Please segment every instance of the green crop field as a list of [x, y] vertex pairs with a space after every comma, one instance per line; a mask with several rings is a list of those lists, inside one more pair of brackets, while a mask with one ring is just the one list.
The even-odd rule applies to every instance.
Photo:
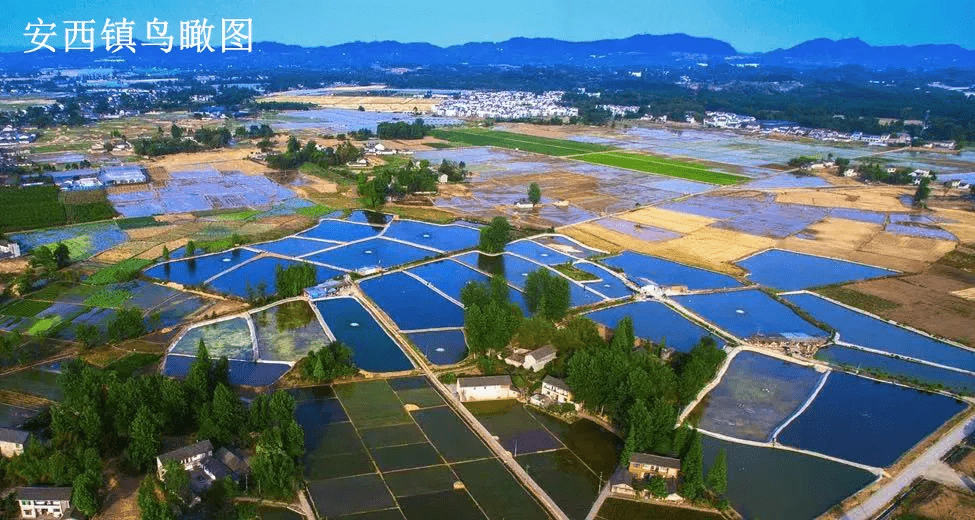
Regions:
[[51, 304], [45, 301], [23, 300], [17, 300], [0, 309], [0, 315], [19, 317], [32, 317], [44, 310], [48, 308]]
[[724, 185], [734, 184], [747, 179], [743, 177], [714, 171], [706, 167], [683, 161], [625, 152], [613, 152], [611, 153], [595, 153], [578, 156], [576, 159], [591, 163], [628, 169], [710, 183]]
[[131, 258], [104, 268], [91, 275], [85, 282], [92, 285], [102, 285], [130, 280], [137, 273], [153, 262], [149, 260], [135, 258]]
[[454, 142], [459, 142], [476, 146], [494, 146], [556, 156], [567, 156], [613, 150], [614, 148], [603, 145], [534, 136], [509, 132], [478, 129], [457, 129], [453, 130], [435, 130], [432, 135], [438, 138]]

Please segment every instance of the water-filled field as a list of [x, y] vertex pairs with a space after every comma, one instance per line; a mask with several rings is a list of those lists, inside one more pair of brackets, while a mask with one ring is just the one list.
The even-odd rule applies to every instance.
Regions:
[[491, 275], [500, 274], [517, 288], [523, 289], [525, 280], [530, 273], [545, 267], [536, 263], [508, 254], [489, 255], [478, 252], [471, 252], [455, 257], [455, 259], [471, 267], [476, 268]]
[[812, 287], [829, 285], [886, 276], [896, 274], [896, 271], [845, 261], [776, 249], [770, 249], [735, 263], [749, 271], [749, 279], [761, 285], [782, 290], [796, 290]]
[[453, 251], [475, 247], [479, 242], [480, 234], [479, 230], [460, 225], [444, 225], [444, 226], [409, 220], [397, 220], [389, 225], [383, 236], [393, 238], [444, 251]]
[[329, 341], [313, 310], [305, 300], [298, 300], [282, 303], [261, 311], [253, 312], [250, 316], [255, 327], [259, 357], [268, 360], [295, 362], [306, 355], [311, 350], [321, 348]]
[[607, 229], [621, 233], [639, 240], [650, 242], [657, 242], [671, 240], [681, 237], [680, 233], [652, 226], [637, 223], [613, 217], [607, 217], [593, 222], [597, 225]]
[[430, 363], [437, 365], [450, 365], [462, 361], [467, 355], [467, 347], [465, 337], [462, 329], [452, 330], [425, 332], [407, 334], [408, 338], [417, 346]]
[[514, 454], [524, 454], [557, 449], [564, 447], [545, 427], [534, 418], [523, 405], [513, 399], [504, 401], [487, 401], [468, 403], [464, 404], [477, 418], [480, 423], [493, 435], [498, 438], [503, 447]]
[[601, 484], [598, 476], [589, 469], [568, 448], [559, 450], [520, 455], [515, 459], [546, 492], [571, 520], [584, 520], [599, 493]]
[[727, 455], [728, 467], [728, 498], [732, 506], [745, 518], [771, 520], [812, 520], [874, 480], [872, 473], [855, 467], [813, 456], [784, 450], [752, 446], [724, 441], [704, 435], [702, 439], [705, 457], [705, 467], [710, 467], [719, 450], [724, 449]]
[[[219, 292], [236, 296], [247, 299], [254, 295], [260, 296], [271, 296], [277, 294], [276, 283], [276, 271], [279, 267], [284, 270], [304, 263], [302, 262], [274, 257], [263, 257], [248, 262], [233, 270], [220, 275], [208, 283], [210, 287]], [[320, 283], [328, 279], [340, 276], [342, 272], [313, 264], [316, 272], [316, 283]]]
[[261, 250], [286, 256], [297, 257], [320, 251], [331, 247], [335, 247], [339, 243], [327, 242], [297, 237], [288, 237], [279, 240], [257, 244], [249, 245], [249, 248]]
[[531, 239], [534, 241], [563, 253], [579, 258], [586, 258], [597, 255], [603, 254], [603, 252], [587, 247], [562, 235], [544, 235]]
[[318, 262], [348, 270], [354, 270], [364, 267], [379, 267], [387, 269], [400, 265], [436, 256], [435, 252], [402, 243], [380, 238], [376, 238], [334, 248], [329, 250], [304, 257], [311, 261]]
[[69, 249], [71, 259], [75, 261], [84, 259], [125, 242], [128, 238], [125, 232], [119, 228], [115, 222], [102, 223], [82, 224], [21, 233], [15, 233], [8, 236], [10, 240], [19, 244], [23, 253], [27, 253], [40, 246], [45, 246], [52, 250], [60, 243], [64, 243]]
[[315, 226], [299, 234], [300, 237], [316, 238], [326, 240], [341, 242], [348, 242], [372, 237], [383, 231], [373, 226], [345, 221], [329, 219], [324, 219]]
[[42, 397], [54, 401], [59, 401], [63, 399], [64, 393], [58, 381], [60, 363], [56, 363], [9, 373], [0, 377], [0, 389], [22, 392]]
[[975, 372], [975, 352], [948, 344], [856, 311], [811, 294], [803, 293], [783, 296], [786, 300], [798, 306], [818, 320], [827, 324], [837, 330], [841, 341], [880, 351], [906, 356]]
[[617, 274], [602, 266], [597, 264], [585, 261], [581, 261], [573, 264], [575, 268], [593, 275], [597, 277], [597, 280], [580, 282], [585, 286], [600, 293], [610, 299], [629, 297], [633, 293], [620, 278]]
[[[365, 128], [375, 131], [379, 122], [395, 122], [400, 121], [412, 124], [418, 116], [411, 113], [403, 112], [385, 112], [363, 111], [340, 108], [319, 108], [311, 110], [291, 110], [281, 111], [277, 116], [273, 116], [271, 121], [275, 128], [282, 128], [288, 130], [311, 129], [326, 129], [336, 133], [345, 133]], [[427, 125], [442, 126], [460, 124], [461, 121], [453, 118], [435, 117], [427, 115], [422, 118]]]
[[[402, 330], [415, 330], [432, 328], [455, 327], [463, 326], [463, 309], [445, 298], [418, 280], [399, 271], [360, 282], [361, 288], [396, 324]], [[417, 309], [424, 309], [424, 312], [417, 312]]]
[[[232, 385], [241, 385], [259, 387], [272, 385], [291, 368], [288, 364], [282, 363], [255, 362], [251, 361], [229, 360], [229, 380]], [[196, 357], [176, 354], [168, 354], [163, 363], [162, 374], [170, 377], [185, 378]]]
[[964, 409], [965, 404], [953, 398], [871, 380], [840, 372], [833, 372], [820, 392], [809, 407], [778, 435], [778, 441], [784, 444], [878, 467], [889, 466], [912, 447], [933, 432], [951, 417]]
[[197, 326], [190, 329], [171, 347], [170, 353], [195, 356], [202, 339], [212, 360], [224, 356], [230, 359], [249, 361], [254, 361], [254, 348], [247, 319], [238, 317], [205, 325]]
[[776, 203], [774, 195], [767, 194], [759, 198], [748, 198], [706, 194], [659, 206], [664, 209], [718, 219], [714, 226], [760, 236], [766, 236], [774, 238], [784, 238], [799, 232], [815, 222], [825, 218], [829, 213], [827, 208], [815, 206]]
[[744, 439], [758, 441], [769, 441], [775, 429], [800, 408], [812, 394], [823, 376], [813, 368], [789, 362], [752, 352], [747, 351], [737, 354], [722, 377], [720, 383], [706, 395], [695, 411], [700, 416], [699, 427], [707, 431]]
[[788, 307], [759, 290], [750, 289], [741, 291], [677, 296], [674, 300], [705, 319], [739, 338], [750, 338], [756, 336], [766, 337], [784, 335], [797, 335], [801, 337], [827, 337], [826, 332], [819, 329], [799, 316]]
[[528, 240], [522, 240], [510, 243], [505, 247], [505, 251], [516, 254], [544, 265], [552, 265], [568, 263], [574, 260], [572, 257], [532, 241]]
[[905, 379], [926, 385], [939, 386], [951, 391], [966, 394], [975, 394], [975, 377], [971, 374], [910, 361], [900, 358], [883, 355], [839, 345], [832, 345], [817, 351], [815, 358], [852, 369], [871, 371], [885, 375]]
[[211, 167], [194, 170], [169, 172], [169, 179], [160, 183], [152, 182], [148, 190], [110, 193], [108, 198], [118, 212], [125, 217], [140, 217], [154, 215], [232, 208], [260, 208], [269, 207], [294, 198], [295, 193], [262, 175], [250, 175], [237, 171], [219, 171]]
[[34, 410], [5, 404], [0, 403], [0, 427], [11, 428], [16, 428], [20, 426], [27, 420], [37, 415], [38, 410]]
[[444, 293], [458, 301], [461, 299], [461, 292], [464, 286], [471, 282], [484, 283], [490, 281], [489, 277], [461, 263], [448, 259], [424, 264], [408, 269], [407, 272], [415, 275], [430, 283]]
[[350, 347], [353, 352], [353, 361], [358, 368], [371, 372], [392, 372], [412, 369], [413, 365], [398, 346], [359, 302], [351, 298], [334, 298], [314, 302], [333, 336], [339, 341]]
[[228, 251], [197, 257], [172, 261], [154, 266], [145, 270], [147, 276], [165, 281], [178, 283], [186, 286], [199, 285], [211, 278], [231, 268], [241, 264], [255, 257], [259, 254], [245, 249], [236, 248]]
[[[292, 390], [298, 402], [296, 415], [305, 432], [304, 469], [313, 504], [320, 515], [368, 519], [403, 518], [414, 520], [433, 518], [471, 518], [497, 520], [508, 518], [544, 519], [548, 516], [506, 469], [443, 401], [424, 377], [350, 383], [336, 386], [333, 394], [329, 388]], [[405, 412], [407, 403], [420, 407], [412, 412]]]
[[[704, 336], [712, 336], [710, 332], [660, 302], [652, 301], [637, 301], [596, 311], [586, 314], [587, 317], [613, 330], [622, 318], [629, 316], [632, 320], [636, 337], [659, 344], [665, 343], [667, 347], [682, 352], [689, 352]], [[719, 345], [724, 343], [715, 337]]]
[[645, 285], [651, 283], [662, 286], [685, 286], [691, 290], [727, 288], [736, 287], [742, 285], [730, 276], [703, 269], [687, 266], [667, 260], [629, 251], [625, 251], [618, 255], [602, 259], [601, 262], [611, 267], [623, 270], [627, 277], [634, 281], [638, 285]]
[[644, 520], [648, 519], [657, 520], [720, 520], [725, 517], [719, 513], [687, 508], [679, 508], [651, 502], [644, 502], [610, 497], [603, 504], [595, 518], [597, 520]]

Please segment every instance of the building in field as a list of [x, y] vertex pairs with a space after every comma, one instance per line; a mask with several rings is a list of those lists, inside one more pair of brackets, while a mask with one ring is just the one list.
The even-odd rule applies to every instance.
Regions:
[[526, 354], [524, 359], [523, 368], [536, 372], [542, 370], [545, 366], [556, 358], [557, 353], [555, 348], [551, 345], [546, 345]]
[[110, 166], [102, 168], [99, 175], [99, 179], [105, 186], [147, 183], [148, 179], [144, 169], [140, 166], [136, 165], [123, 165], [121, 166]]
[[0, 428], [0, 455], [7, 458], [22, 454], [30, 436], [29, 432], [17, 429], [7, 428]]
[[21, 513], [21, 518], [34, 519], [57, 519], [72, 520], [82, 518], [74, 511], [70, 503], [72, 492], [72, 487], [21, 487], [16, 490], [17, 498]]
[[564, 380], [550, 376], [546, 376], [542, 382], [540, 393], [557, 403], [573, 403], [573, 395], [571, 389]]
[[208, 440], [204, 440], [160, 455], [156, 457], [157, 465], [157, 472], [160, 479], [164, 478], [165, 472], [164, 465], [170, 461], [175, 461], [184, 467], [187, 471], [191, 471], [205, 459], [213, 456], [213, 448], [212, 443]]
[[517, 392], [514, 390], [510, 376], [498, 376], [464, 377], [456, 379], [456, 390], [461, 402], [472, 401], [513, 399], [517, 397]]
[[15, 242], [0, 239], [0, 259], [9, 258], [15, 258], [20, 257], [22, 253], [19, 245]]
[[633, 453], [630, 458], [628, 469], [629, 473], [636, 479], [643, 479], [654, 476], [660, 476], [666, 478], [676, 478], [680, 471], [680, 460], [675, 458], [641, 453]]

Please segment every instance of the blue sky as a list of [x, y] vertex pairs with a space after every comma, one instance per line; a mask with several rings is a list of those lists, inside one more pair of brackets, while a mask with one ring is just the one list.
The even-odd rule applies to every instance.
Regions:
[[933, 43], [953, 43], [975, 49], [975, 4], [970, 0], [937, 0], [937, 6], [893, 0], [494, 0], [472, 2], [463, 0], [374, 0], [370, 2], [331, 0], [209, 0], [205, 2], [130, 0], [53, 0], [27, 1], [7, 0], [0, 26], [0, 47], [26, 49], [28, 39], [23, 36], [25, 24], [40, 17], [47, 23], [58, 22], [57, 35], [62, 46], [61, 20], [95, 19], [99, 28], [107, 16], [116, 19], [124, 16], [137, 22], [136, 38], [145, 31], [145, 22], [155, 16], [177, 28], [180, 20], [199, 18], [253, 18], [255, 41], [269, 40], [306, 45], [328, 45], [359, 40], [424, 41], [440, 45], [479, 41], [497, 41], [516, 36], [549, 37], [576, 40], [622, 37], [640, 33], [661, 34], [680, 32], [725, 40], [742, 52], [763, 51], [790, 46], [817, 37], [839, 38], [859, 37], [874, 45]]

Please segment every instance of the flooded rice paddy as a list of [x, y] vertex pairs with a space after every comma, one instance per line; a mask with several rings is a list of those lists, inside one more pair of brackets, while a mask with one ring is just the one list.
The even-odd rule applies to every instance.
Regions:
[[735, 263], [749, 271], [749, 279], [764, 286], [784, 290], [797, 290], [811, 287], [824, 286], [892, 275], [898, 273], [887, 269], [845, 261], [775, 249], [770, 249]]
[[828, 334], [802, 318], [791, 309], [760, 290], [750, 289], [739, 291], [678, 296], [674, 298], [678, 303], [712, 323], [739, 338], [786, 336], [792, 335], [800, 337], [827, 337]]
[[682, 352], [689, 352], [704, 336], [712, 336], [720, 346], [724, 342], [713, 335], [706, 329], [690, 320], [662, 303], [654, 301], [636, 301], [591, 312], [585, 316], [611, 329], [615, 329], [620, 320], [625, 317], [631, 317], [636, 337], [658, 344], [664, 344], [669, 348]]

